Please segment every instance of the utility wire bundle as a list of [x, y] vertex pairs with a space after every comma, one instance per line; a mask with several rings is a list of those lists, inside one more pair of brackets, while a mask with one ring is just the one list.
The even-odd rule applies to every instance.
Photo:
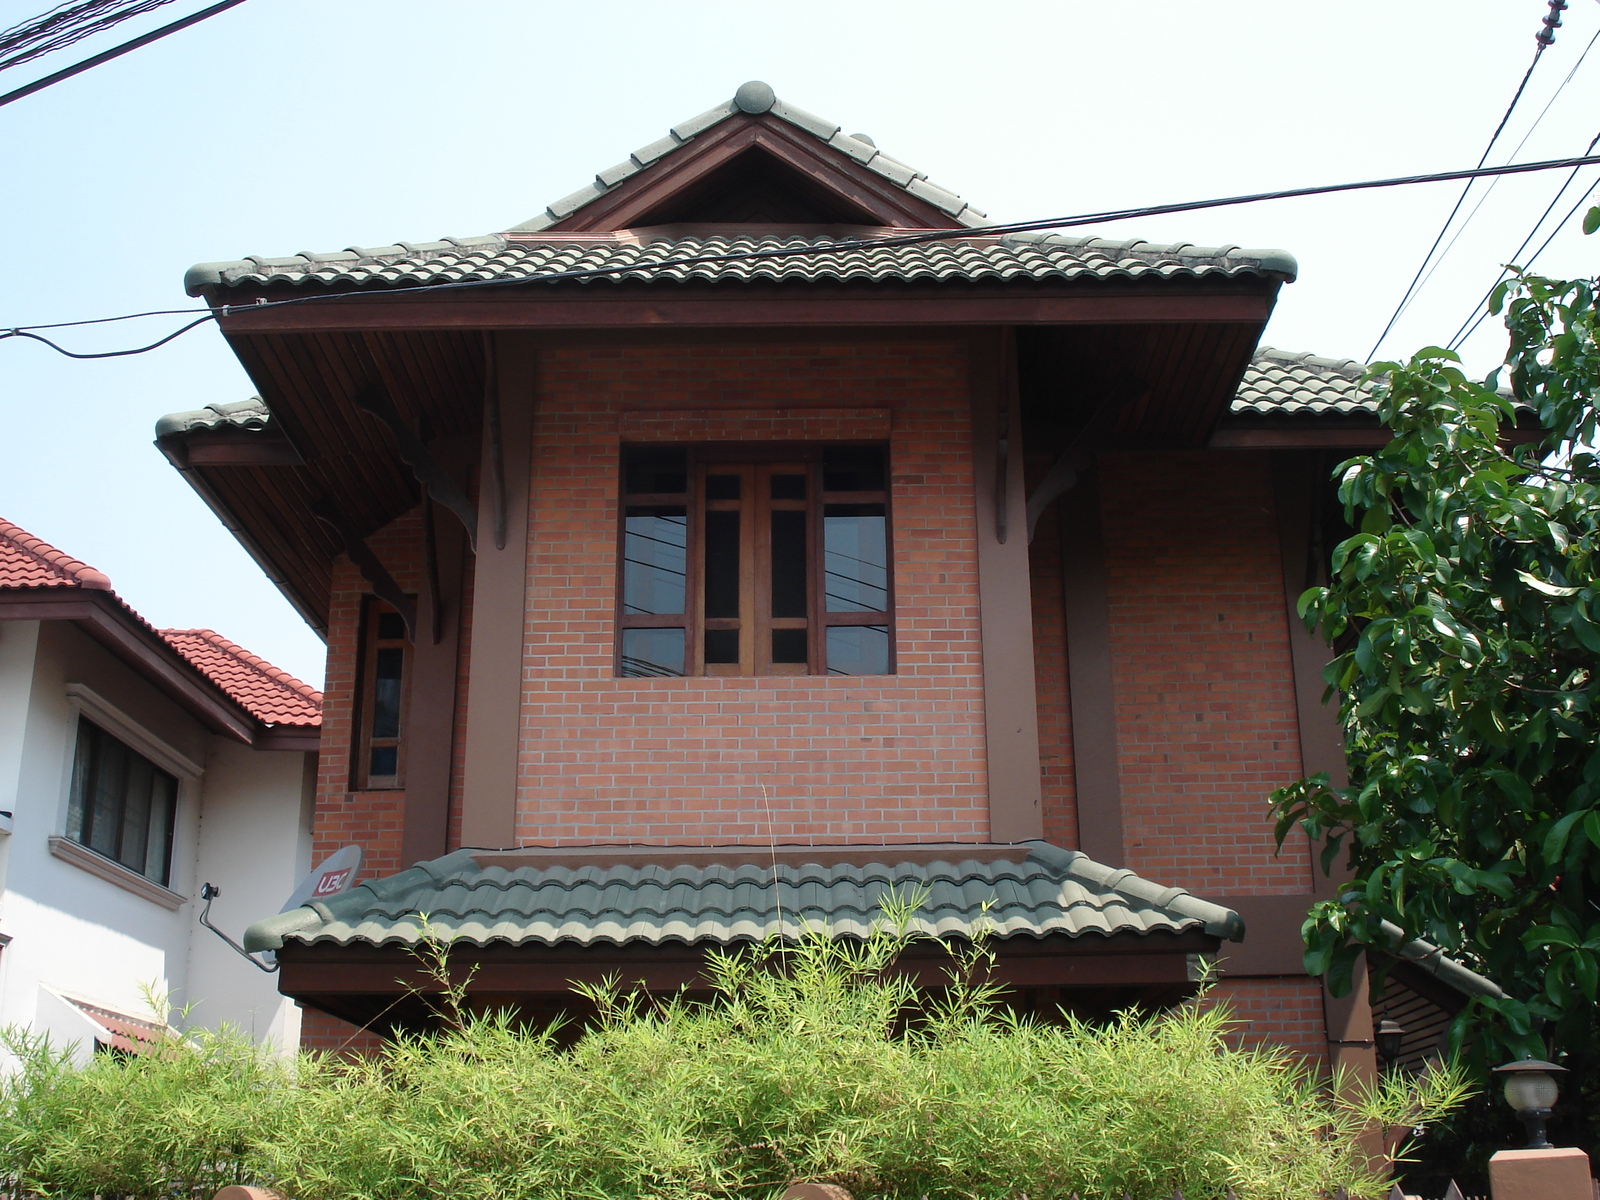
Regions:
[[173, 0], [70, 0], [46, 12], [0, 32], [0, 72], [27, 63], [109, 29], [122, 22], [169, 4]]

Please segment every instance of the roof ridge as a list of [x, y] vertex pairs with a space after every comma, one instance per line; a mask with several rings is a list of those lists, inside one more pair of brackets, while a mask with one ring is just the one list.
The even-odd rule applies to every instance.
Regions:
[[697, 137], [739, 113], [755, 116], [768, 113], [803, 131], [970, 228], [987, 224], [988, 216], [954, 193], [929, 181], [927, 175], [882, 152], [871, 139], [843, 133], [843, 127], [779, 99], [768, 83], [749, 80], [727, 101], [673, 126], [663, 137], [635, 150], [623, 161], [596, 174], [592, 182], [547, 206], [543, 212], [511, 228], [511, 232], [540, 232], [610, 192], [627, 179], [692, 142]]
[[[12, 522], [0, 517], [0, 586], [73, 586], [114, 593], [109, 577], [104, 573], [71, 556]], [[13, 563], [8, 567], [4, 559], [13, 556], [27, 559], [35, 567], [55, 579], [10, 583], [9, 571], [27, 571], [26, 566]]]

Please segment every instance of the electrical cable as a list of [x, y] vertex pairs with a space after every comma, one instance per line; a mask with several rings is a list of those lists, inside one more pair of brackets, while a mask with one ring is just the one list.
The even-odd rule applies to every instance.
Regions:
[[221, 2], [145, 34], [0, 96], [0, 107], [9, 104], [97, 66], [191, 26], [244, 2], [244, 0], [221, 0]]
[[77, 3], [63, 4], [48, 12], [0, 33], [0, 62], [0, 71], [17, 67], [107, 30], [127, 20], [169, 4], [172, 0], [81, 0]]
[[[1526, 270], [1532, 265], [1577, 212], [1600, 186], [1600, 178], [1597, 178], [1578, 199], [1552, 230], [1545, 240], [1523, 265], [1522, 269]], [[1470, 328], [1466, 322], [1453, 338], [1447, 348], [1454, 350], [1466, 342], [1490, 315], [1486, 305], [1493, 291], [1492, 287], [1479, 303], [1482, 307], [1475, 317], [1469, 317]], [[1534, 235], [1530, 233], [1529, 238], [1524, 241], [1524, 248]], [[1503, 268], [1500, 277], [1504, 278], [1506, 272]], [[1497, 278], [1495, 286], [1500, 282]], [[1519, 254], [1523, 247], [1519, 247]]]
[[[1565, 0], [1549, 0], [1549, 11], [1543, 21], [1544, 27], [1536, 38], [1536, 50], [1508, 106], [1485, 147], [1477, 165], [1483, 166], [1519, 102], [1544, 51], [1554, 41], [1554, 30], [1559, 24], [1557, 9], [1566, 7]], [[1474, 180], [1469, 178], [1388, 321], [1367, 355], [1368, 362], [1374, 360], [1383, 340], [1387, 337], [1418, 289], [1424, 273], [1472, 188]]]
[[386, 293], [320, 293], [277, 300], [260, 299], [248, 304], [220, 304], [166, 338], [141, 348], [96, 354], [73, 354], [34, 334], [32, 330], [109, 323], [146, 316], [190, 314], [200, 310], [159, 310], [91, 320], [0, 328], [0, 338], [29, 337], [74, 358], [115, 357], [148, 352], [211, 319], [308, 303], [369, 302], [379, 295], [406, 296], [475, 288], [517, 286], [639, 274], [693, 266], [782, 259], [852, 250], [902, 246], [953, 240], [992, 240], [1009, 234], [1044, 231], [1277, 200], [1495, 176], [1532, 173], [1600, 164], [1599, 155], [1297, 188], [985, 226], [927, 230], [857, 239], [822, 245], [780, 246], [757, 250], [722, 252], [553, 272], [548, 274], [453, 281], [400, 288]]
[[[1409, 300], [1403, 301], [1401, 315], [1427, 285], [1495, 190], [1500, 180], [1496, 178], [1485, 188], [1472, 209], [1456, 229], [1450, 240], [1434, 260]], [[1516, 158], [1575, 75], [1596, 44], [1600, 42], [1600, 29], [1598, 29], [1578, 59], [1519, 142], [1507, 157], [1508, 162]], [[1593, 151], [1594, 146], [1592, 142], [1587, 153]]]

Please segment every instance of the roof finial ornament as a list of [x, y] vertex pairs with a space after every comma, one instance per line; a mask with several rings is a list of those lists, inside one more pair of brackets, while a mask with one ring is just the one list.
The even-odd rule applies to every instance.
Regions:
[[740, 86], [734, 97], [734, 105], [743, 112], [756, 115], [769, 111], [777, 99], [771, 86], [762, 81], [752, 80]]

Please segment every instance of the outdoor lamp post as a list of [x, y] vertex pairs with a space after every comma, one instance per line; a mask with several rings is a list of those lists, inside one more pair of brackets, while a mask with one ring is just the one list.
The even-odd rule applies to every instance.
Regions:
[[1393, 1065], [1400, 1057], [1405, 1030], [1400, 1024], [1392, 1019], [1386, 1018], [1379, 1022], [1375, 1035], [1375, 1047], [1378, 1056], [1383, 1063]]
[[1546, 1124], [1559, 1095], [1559, 1088], [1555, 1076], [1566, 1071], [1564, 1067], [1545, 1061], [1528, 1058], [1505, 1064], [1494, 1069], [1495, 1074], [1504, 1076], [1504, 1097], [1527, 1127], [1529, 1149], [1547, 1149], [1552, 1147], [1546, 1135]]

